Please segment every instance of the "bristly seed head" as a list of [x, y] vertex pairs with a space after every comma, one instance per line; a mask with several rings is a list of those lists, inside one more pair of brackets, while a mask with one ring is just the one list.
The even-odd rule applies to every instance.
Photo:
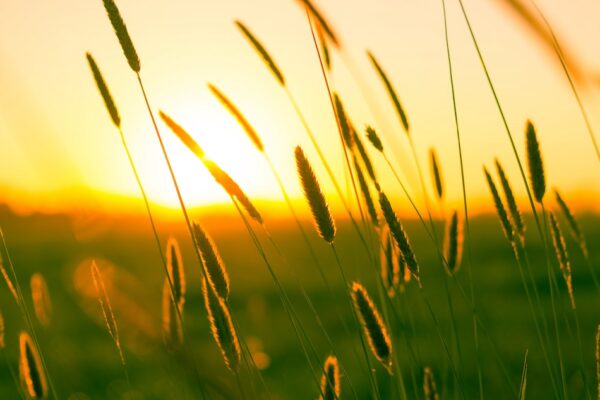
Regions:
[[280, 84], [280, 85], [285, 87], [285, 79], [279, 68], [277, 66], [274, 60], [267, 51], [265, 47], [261, 43], [247, 27], [240, 21], [236, 19], [235, 23], [242, 33], [254, 48], [255, 50], [261, 57], [273, 75]]
[[536, 200], [541, 203], [545, 194], [546, 186], [544, 168], [541, 152], [535, 129], [531, 121], [527, 121], [526, 134], [526, 140], [527, 156], [530, 180], [531, 187], [533, 191]]
[[578, 244], [579, 247], [585, 258], [589, 257], [588, 256], [587, 244], [583, 232], [574, 216], [566, 202], [557, 190], [555, 190], [555, 197], [561, 211], [567, 222], [572, 236]]
[[326, 358], [324, 365], [323, 374], [321, 380], [321, 393], [320, 400], [335, 400], [339, 399], [340, 395], [340, 385], [339, 366], [338, 361], [336, 357], [331, 355]]
[[553, 212], [549, 212], [550, 224], [550, 228], [553, 244], [558, 262], [567, 287], [571, 302], [572, 308], [576, 308], [575, 304], [572, 281], [571, 265], [567, 250], [566, 244], [557, 220]]
[[230, 99], [223, 94], [217, 87], [209, 83], [208, 85], [209, 89], [213, 94], [220, 102], [234, 117], [244, 130], [247, 135], [252, 142], [260, 153], [264, 151], [264, 146], [260, 138], [257, 133], [252, 126], [237, 107], [232, 103]]
[[335, 110], [337, 118], [345, 145], [350, 149], [353, 147], [353, 138], [351, 125], [346, 113], [341, 99], [337, 93], [333, 93], [334, 100], [335, 106]]
[[386, 195], [382, 191], [379, 194], [379, 201], [384, 216], [393, 238], [396, 242], [409, 269], [419, 284], [420, 284], [420, 279], [419, 266], [407, 236], [390, 203]]
[[385, 325], [373, 302], [363, 286], [357, 282], [353, 282], [351, 288], [351, 294], [357, 314], [363, 327], [363, 329], [372, 352], [379, 361], [391, 372], [392, 362], [392, 344]]
[[491, 176], [486, 168], [484, 167], [484, 172], [488, 186], [492, 195], [496, 210], [498, 216], [505, 235], [511, 244], [513, 243], [515, 238], [514, 233], [514, 229], [509, 219], [495, 184]]
[[378, 152], [383, 152], [383, 145], [379, 136], [373, 127], [367, 125], [366, 130], [367, 138], [376, 150], [380, 151]]
[[202, 281], [202, 289], [206, 308], [213, 337], [220, 349], [226, 365], [230, 370], [237, 371], [240, 363], [241, 351], [237, 335], [234, 328], [229, 310], [226, 303], [222, 299], [218, 297], [213, 288], [204, 278]]
[[114, 30], [117, 36], [125, 56], [131, 69], [137, 73], [140, 71], [140, 61], [126, 26], [114, 1], [112, 0], [103, 0], [104, 6]]
[[109, 90], [101, 73], [92, 55], [88, 52], [86, 56], [88, 63], [99, 91], [111, 118], [113, 122], [116, 127], [120, 127], [121, 123], [120, 115]]
[[463, 237], [462, 224], [459, 218], [456, 209], [447, 223], [444, 247], [444, 255], [446, 259], [449, 272], [454, 275], [459, 270], [462, 258], [463, 244]]
[[40, 356], [38, 350], [27, 332], [22, 331], [19, 336], [19, 370], [21, 381], [23, 384], [25, 392], [30, 399], [41, 399], [47, 397], [48, 391], [48, 386], [45, 372], [43, 368]]
[[438, 200], [443, 199], [444, 193], [443, 180], [440, 167], [435, 150], [434, 148], [430, 148], [429, 155], [430, 153], [430, 164], [432, 177], [436, 193]]
[[498, 159], [496, 159], [495, 164], [496, 168], [503, 190], [510, 214], [512, 222], [516, 232], [523, 240], [525, 231], [525, 225], [515, 199], [511, 186], [503, 168]]
[[386, 74], [374, 56], [371, 52], [367, 51], [367, 54], [385, 86], [389, 96], [392, 101], [396, 111], [404, 129], [406, 134], [409, 135], [409, 125], [407, 117], [398, 97], [391, 83]]
[[308, 202], [320, 236], [328, 243], [333, 243], [336, 231], [335, 225], [319, 183], [308, 160], [305, 155], [300, 146], [296, 146], [295, 154], [297, 169], [301, 184], [306, 198]]
[[439, 400], [439, 394], [437, 390], [437, 387], [433, 373], [430, 367], [425, 367], [424, 370], [423, 380], [424, 400]]
[[183, 312], [183, 308], [185, 301], [186, 285], [185, 270], [183, 265], [183, 261], [180, 249], [177, 241], [174, 237], [170, 237], [167, 243], [167, 269], [172, 286], [173, 296], [180, 313]]
[[193, 226], [194, 237], [196, 241], [197, 250], [201, 257], [205, 274], [216, 293], [221, 299], [226, 300], [228, 299], [230, 289], [229, 276], [218, 251], [213, 241], [206, 232], [196, 221]]

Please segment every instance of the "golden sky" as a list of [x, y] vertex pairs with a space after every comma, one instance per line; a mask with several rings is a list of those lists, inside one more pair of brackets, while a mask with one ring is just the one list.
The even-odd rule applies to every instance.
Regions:
[[[4, 168], [0, 168], [0, 199], [22, 209], [58, 209], [74, 205], [84, 193], [98, 192], [116, 196], [138, 196], [138, 191], [116, 132], [99, 97], [85, 60], [85, 51], [93, 52], [122, 115], [123, 127], [151, 200], [166, 206], [177, 203], [135, 79], [124, 58], [100, 1], [54, 0], [50, 2], [0, 1], [0, 156]], [[206, 83], [213, 82], [234, 101], [259, 133], [294, 197], [301, 197], [293, 156], [294, 145], [302, 144], [334, 203], [334, 191], [283, 91], [233, 24], [234, 18], [244, 21], [264, 43], [285, 74], [290, 87], [340, 178], [344, 175], [339, 139], [304, 12], [295, 0], [228, 0], [209, 2], [175, 0], [123, 1], [117, 2], [141, 58], [142, 72], [154, 109], [162, 108], [191, 132], [207, 153], [237, 181], [253, 199], [276, 200], [282, 198], [265, 162], [235, 122], [207, 90]], [[341, 93], [355, 126], [376, 125], [397, 165], [415, 189], [417, 182], [407, 143], [379, 79], [364, 54], [371, 48], [392, 80], [410, 120], [421, 164], [427, 166], [427, 148], [435, 146], [442, 164], [450, 204], [460, 201], [460, 177], [444, 40], [440, 0], [407, 1], [403, 0], [358, 1], [324, 0], [317, 3], [341, 36], [345, 52], [334, 56], [332, 86]], [[590, 206], [600, 191], [600, 168], [580, 114], [556, 57], [498, 0], [464, 0], [521, 154], [527, 117], [536, 124], [547, 167], [548, 184]], [[502, 159], [520, 198], [525, 194], [507, 138], [456, 0], [447, 0], [460, 123], [462, 130], [468, 193], [472, 199], [490, 201], [480, 167], [492, 164], [494, 156]], [[593, 75], [600, 70], [600, 2], [589, 0], [575, 2], [540, 0], [538, 4], [584, 71]], [[187, 202], [193, 205], [227, 202], [227, 198], [198, 161], [160, 124]], [[600, 132], [600, 100], [597, 82], [580, 89], [594, 127]], [[372, 152], [386, 191], [398, 197], [401, 193], [383, 161]], [[357, 74], [365, 91], [352, 78]]]

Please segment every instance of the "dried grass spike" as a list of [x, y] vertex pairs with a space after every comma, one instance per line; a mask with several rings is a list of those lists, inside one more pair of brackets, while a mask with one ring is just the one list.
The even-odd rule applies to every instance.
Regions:
[[373, 127], [367, 125], [366, 130], [367, 138], [376, 150], [380, 151], [378, 152], [383, 152], [383, 145], [379, 136]]
[[112, 0], [103, 0], [104, 6], [114, 30], [116, 34], [129, 65], [134, 72], [138, 73], [140, 70], [140, 61], [126, 26], [114, 1]]
[[457, 211], [454, 211], [451, 217], [447, 222], [444, 246], [444, 255], [446, 259], [449, 272], [452, 274], [456, 273], [460, 267], [462, 257], [463, 245], [463, 237], [462, 222], [459, 218]]
[[496, 158], [495, 162], [496, 168], [503, 190], [512, 221], [515, 228], [516, 234], [517, 232], [522, 239], [524, 237], [525, 229], [525, 225], [515, 199], [511, 186], [503, 168], [499, 161]]
[[340, 126], [343, 139], [345, 145], [349, 148], [353, 148], [353, 137], [351, 125], [346, 113], [341, 99], [338, 94], [334, 92], [333, 95], [334, 99], [336, 116]]
[[4, 264], [4, 260], [0, 254], [0, 271], [6, 283], [8, 288], [12, 295], [17, 305], [20, 305], [20, 299], [13, 283], [9, 276]]
[[331, 355], [326, 358], [324, 365], [323, 374], [321, 380], [321, 393], [320, 400], [338, 400], [340, 396], [340, 385], [339, 366], [338, 361], [336, 357]]
[[340, 48], [340, 43], [338, 39], [331, 26], [323, 16], [322, 14], [310, 0], [298, 0], [302, 3], [308, 8], [309, 12], [317, 21], [319, 26], [326, 34], [328, 39], [333, 43], [335, 47]]
[[320, 236], [328, 243], [332, 243], [335, 237], [336, 231], [335, 225], [319, 183], [308, 160], [305, 155], [300, 146], [295, 147], [295, 155], [298, 174], [302, 185], [305, 196], [307, 199]]
[[260, 42], [246, 26], [240, 21], [236, 19], [235, 23], [246, 38], [254, 48], [255, 50], [261, 57], [274, 76], [282, 86], [285, 86], [285, 80], [283, 75], [270, 55], [265, 48]]
[[572, 281], [571, 266], [565, 241], [554, 213], [550, 212], [549, 214], [550, 222], [550, 227], [553, 244], [558, 262], [567, 287], [573, 309], [576, 309], [575, 304]]
[[423, 380], [424, 400], [438, 400], [440, 399], [437, 387], [432, 369], [429, 366], [424, 368]]
[[437, 155], [434, 148], [430, 148], [429, 152], [430, 158], [430, 163], [432, 178], [434, 186], [438, 200], [442, 200], [444, 195], [443, 180], [440, 167], [438, 160]]
[[584, 234], [566, 202], [557, 190], [554, 190], [555, 194], [556, 200], [561, 210], [563, 215], [567, 221], [572, 237], [574, 238], [583, 254], [587, 259], [588, 255], [587, 245]]
[[530, 180], [530, 184], [536, 200], [541, 203], [545, 194], [546, 186], [544, 168], [541, 152], [535, 129], [531, 121], [527, 121], [526, 134], [526, 140], [527, 156]]
[[197, 250], [201, 256], [205, 273], [216, 294], [223, 300], [227, 300], [230, 292], [229, 276], [223, 262], [213, 241], [201, 226], [197, 223], [193, 223], [193, 227], [194, 237], [196, 241]]
[[326, 68], [328, 72], [331, 72], [332, 64], [331, 66], [332, 59], [331, 61], [331, 56], [327, 42], [326, 37], [320, 25], [317, 25], [316, 30], [318, 39], [325, 63]]
[[356, 159], [354, 159], [354, 166], [359, 184], [360, 189], [362, 193], [369, 215], [374, 226], [379, 226], [379, 218], [371, 194], [369, 187], [366, 181], [362, 170], [358, 164]]
[[391, 372], [392, 360], [391, 354], [392, 352], [392, 344], [384, 323], [373, 302], [363, 286], [357, 282], [352, 282], [351, 293], [355, 308], [363, 328], [372, 352], [379, 361]]
[[205, 306], [207, 311], [212, 335], [220, 349], [226, 365], [231, 371], [237, 371], [240, 362], [241, 352], [239, 341], [233, 326], [229, 310], [225, 302], [217, 296], [210, 284], [208, 284], [206, 279], [202, 279], [202, 284]]
[[22, 331], [19, 336], [19, 367], [20, 377], [24, 387], [24, 391], [30, 399], [41, 399], [47, 397], [48, 393], [48, 386], [45, 373], [42, 364], [40, 356], [36, 347], [27, 332]]
[[380, 77], [383, 82], [390, 97], [393, 103], [397, 113], [404, 128], [407, 135], [409, 134], [409, 125], [408, 120], [403, 108], [397, 95], [393, 87], [386, 74], [374, 56], [371, 52], [367, 51], [367, 54]]
[[407, 236], [396, 215], [386, 195], [381, 191], [379, 195], [379, 200], [382, 211], [391, 233], [398, 246], [407, 265], [415, 279], [420, 283], [419, 267], [414, 253]]
[[484, 166], [484, 172], [490, 191], [492, 195], [496, 210], [498, 216], [505, 235], [509, 242], [514, 243], [514, 230], [512, 225], [508, 218], [507, 212], [501, 199], [495, 184], [491, 176]]
[[121, 121], [119, 113], [117, 108], [114, 102], [110, 92], [100, 71], [92, 55], [88, 52], [86, 56], [90, 68], [99, 91], [111, 118], [115, 126], [120, 127]]
[[173, 291], [173, 296], [180, 313], [182, 312], [185, 301], [186, 287], [186, 283], [185, 270], [183, 265], [183, 261], [180, 249], [177, 241], [174, 237], [170, 237], [167, 243], [167, 267]]
[[36, 273], [31, 276], [30, 285], [35, 315], [42, 326], [46, 327], [50, 324], [52, 313], [52, 302], [46, 281], [40, 273]]
[[168, 126], [171, 130], [184, 144], [191, 151], [199, 158], [203, 160], [205, 156], [204, 152], [199, 145], [191, 136], [191, 135], [170, 117], [166, 114], [163, 111], [159, 110], [159, 114], [164, 123]]
[[90, 268], [93, 282], [96, 289], [97, 296], [107, 328], [107, 329], [117, 348], [122, 364], [125, 365], [125, 360], [121, 344], [117, 323], [114, 315], [109, 297], [105, 286], [104, 281], [95, 261], [92, 261]]
[[208, 85], [209, 89], [213, 94], [220, 102], [234, 117], [244, 130], [249, 138], [253, 143], [259, 152], [263, 152], [264, 148], [263, 144], [260, 138], [252, 126], [247, 120], [237, 107], [215, 86], [209, 83]]

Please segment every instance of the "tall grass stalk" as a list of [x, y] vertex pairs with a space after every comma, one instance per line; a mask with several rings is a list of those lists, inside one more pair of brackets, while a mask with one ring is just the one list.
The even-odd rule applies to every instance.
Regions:
[[[441, 0], [444, 23], [444, 36], [448, 65], [448, 69], [451, 93], [453, 114], [459, 159], [460, 172], [461, 176], [461, 184], [462, 198], [467, 244], [467, 259], [468, 265], [467, 270], [470, 299], [473, 309], [475, 308], [475, 296], [473, 278], [473, 269], [471, 239], [470, 222], [464, 166], [464, 161], [458, 112], [452, 57], [448, 32], [448, 20], [445, 0]], [[472, 317], [474, 344], [480, 399], [484, 399], [482, 363], [480, 358], [479, 335], [474, 312]]]
[[[56, 391], [42, 350], [40, 346], [38, 338], [33, 322], [31, 314], [25, 302], [22, 290], [16, 272], [14, 265], [11, 258], [2, 228], [0, 228], [0, 237], [2, 244], [2, 248], [14, 282], [14, 287], [18, 297], [17, 303], [22, 314], [22, 316], [31, 335], [36, 348], [38, 350], [42, 366], [47, 378], [49, 388], [53, 398], [58, 400], [59, 398]], [[0, 258], [2, 258], [1, 253]]]

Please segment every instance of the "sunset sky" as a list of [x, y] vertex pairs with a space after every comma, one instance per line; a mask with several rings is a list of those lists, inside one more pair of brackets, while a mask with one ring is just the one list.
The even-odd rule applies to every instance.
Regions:
[[[36, 3], [8, 0], [0, 3], [0, 159], [0, 200], [20, 210], [63, 210], [85, 199], [139, 195], [118, 136], [98, 94], [85, 59], [86, 50], [94, 54], [121, 112], [124, 130], [152, 202], [175, 207], [176, 199], [133, 73], [129, 68], [100, 1], [57, 0]], [[141, 72], [155, 111], [163, 109], [190, 131], [208, 154], [256, 200], [279, 200], [281, 196], [266, 164], [236, 123], [207, 90], [206, 83], [213, 82], [236, 103], [260, 135], [294, 198], [301, 196], [293, 156], [294, 145], [302, 144], [334, 204], [335, 193], [286, 96], [233, 23], [236, 18], [245, 22], [277, 61], [318, 139], [343, 182], [344, 171], [339, 139], [304, 11], [296, 0], [150, 1], [118, 1], [141, 60]], [[339, 34], [345, 51], [333, 54], [332, 86], [341, 93], [354, 124], [362, 130], [367, 123], [376, 127], [385, 140], [386, 147], [412, 188], [417, 189], [417, 179], [407, 142], [380, 81], [364, 55], [367, 48], [375, 54], [393, 82], [408, 115], [422, 166], [427, 167], [427, 149], [434, 145], [441, 160], [450, 205], [459, 203], [461, 194], [458, 157], [451, 102], [440, 0], [398, 0], [360, 1], [324, 0], [316, 2]], [[584, 207], [592, 207], [600, 191], [600, 167], [579, 111], [557, 59], [500, 0], [464, 0], [518, 146], [524, 156], [524, 125], [529, 117], [535, 122], [545, 158], [549, 187], [558, 187]], [[520, 198], [524, 193], [513, 154], [456, 0], [448, 0], [449, 24], [469, 196], [477, 203], [490, 203], [481, 165], [493, 166], [494, 156], [503, 161]], [[571, 2], [551, 0], [537, 1], [570, 53], [589, 76], [600, 75], [600, 3], [594, 0]], [[195, 158], [160, 124], [187, 202], [196, 206], [225, 202], [228, 198]], [[600, 84], [590, 81], [580, 89], [595, 129], [600, 132]], [[399, 198], [401, 193], [382, 159], [372, 152], [386, 191]]]

